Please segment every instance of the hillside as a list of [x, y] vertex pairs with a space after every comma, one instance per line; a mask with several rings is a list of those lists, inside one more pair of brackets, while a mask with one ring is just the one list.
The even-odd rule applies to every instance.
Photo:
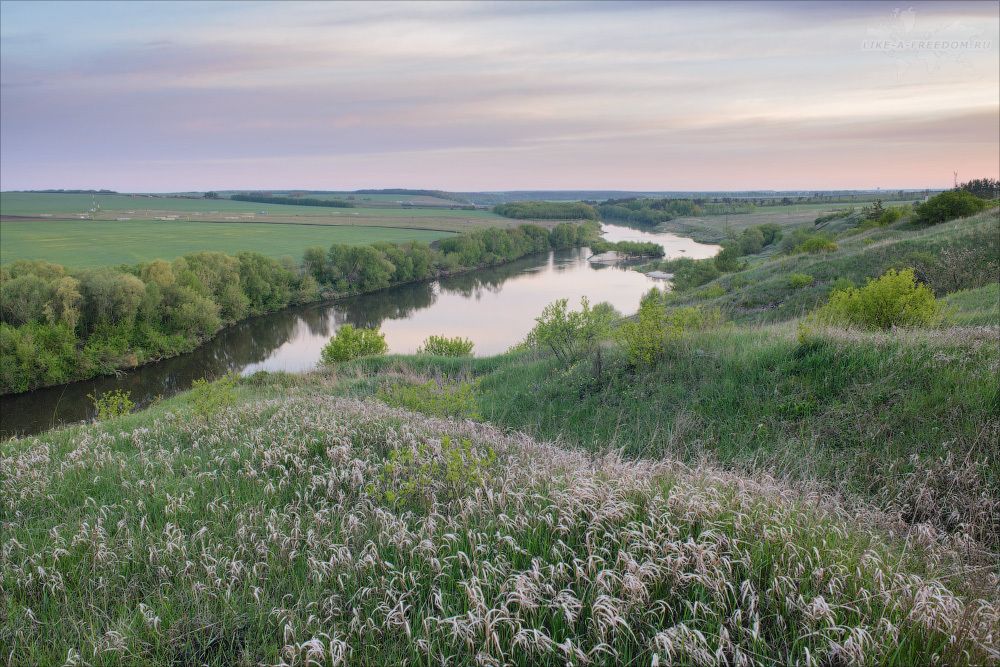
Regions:
[[[830, 252], [783, 254], [776, 247], [742, 258], [740, 267], [695, 290], [656, 297], [677, 324], [650, 362], [637, 363], [621, 332], [644, 319], [618, 320], [592, 346], [554, 353], [541, 334], [505, 354], [491, 357], [373, 356], [298, 375], [266, 373], [204, 385], [136, 413], [0, 444], [0, 528], [10, 538], [0, 555], [0, 604], [9, 618], [0, 630], [3, 653], [16, 663], [272, 665], [343, 664], [658, 664], [979, 665], [1000, 663], [1000, 294], [996, 280], [996, 211], [927, 228], [905, 221], [866, 230], [843, 229]], [[858, 282], [920, 261], [921, 275], [946, 308], [927, 325], [865, 331], [809, 317], [841, 279]], [[815, 280], [792, 288], [790, 276], [806, 270]]]
[[733, 475], [704, 464], [690, 468], [671, 460], [626, 461], [611, 453], [593, 456], [471, 422], [433, 419], [371, 403], [330, 398], [315, 388], [283, 389], [283, 398], [268, 399], [246, 386], [238, 404], [204, 417], [191, 414], [191, 399], [178, 398], [139, 416], [2, 444], [4, 532], [9, 538], [0, 556], [5, 623], [0, 631], [4, 654], [19, 664], [56, 664], [84, 660], [91, 664], [415, 664], [449, 659], [464, 664], [562, 665], [566, 663], [705, 664], [724, 654], [744, 664], [799, 662], [910, 664], [924, 659], [981, 664], [998, 656], [996, 600], [976, 599], [975, 577], [958, 578], [958, 553], [927, 531], [893, 538], [894, 516], [854, 507], [762, 477]]

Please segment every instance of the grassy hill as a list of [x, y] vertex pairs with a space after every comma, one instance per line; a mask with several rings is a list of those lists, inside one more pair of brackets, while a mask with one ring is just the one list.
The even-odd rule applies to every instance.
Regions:
[[[700, 305], [721, 308], [735, 320], [745, 322], [775, 322], [798, 316], [813, 309], [828, 296], [836, 280], [849, 280], [858, 286], [891, 268], [914, 267], [940, 297], [958, 290], [995, 285], [1000, 274], [1000, 226], [997, 209], [974, 216], [928, 227], [917, 227], [908, 222], [856, 232], [852, 230], [836, 238], [837, 249], [832, 252], [750, 256], [746, 270], [726, 274], [697, 289], [675, 295], [674, 302], [679, 305]], [[788, 280], [791, 274], [800, 274], [813, 278], [809, 285], [799, 287]]]
[[[786, 255], [769, 250], [703, 287], [671, 296], [669, 307], [719, 308], [721, 320], [673, 336], [656, 362], [638, 366], [612, 338], [568, 364], [537, 345], [484, 359], [419, 355], [364, 358], [301, 376], [263, 373], [179, 395], [139, 413], [0, 444], [0, 528], [8, 538], [0, 556], [0, 646], [18, 664], [309, 664], [657, 664], [980, 665], [1000, 662], [1000, 294], [997, 282], [997, 212], [922, 229], [906, 221], [869, 230], [841, 229], [832, 253]], [[826, 299], [838, 278], [859, 284], [897, 265], [914, 266], [945, 304], [944, 319], [928, 327], [867, 331], [802, 318]]]
[[929, 532], [894, 537], [894, 516], [852, 506], [760, 476], [739, 476], [707, 465], [689, 467], [672, 460], [636, 461], [566, 449], [475, 422], [434, 419], [372, 403], [330, 398], [320, 387], [291, 389], [277, 384], [281, 398], [266, 398], [267, 389], [244, 385], [238, 403], [208, 416], [192, 415], [192, 398], [178, 398], [140, 415], [2, 445], [5, 548], [1, 553], [4, 655], [18, 664], [57, 664], [78, 659], [101, 665], [178, 664], [415, 664], [432, 663], [539, 665], [576, 663], [707, 664], [719, 653], [752, 664], [821, 661], [905, 665], [933, 658], [949, 664], [981, 664], [996, 657], [1000, 607], [976, 593], [975, 569], [965, 576], [960, 553]]

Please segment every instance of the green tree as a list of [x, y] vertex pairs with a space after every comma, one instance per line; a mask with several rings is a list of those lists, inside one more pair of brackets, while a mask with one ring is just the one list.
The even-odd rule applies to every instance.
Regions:
[[50, 297], [50, 289], [46, 280], [33, 274], [26, 274], [17, 277], [5, 280], [0, 285], [0, 315], [2, 321], [16, 326], [43, 319], [45, 315], [45, 307]]

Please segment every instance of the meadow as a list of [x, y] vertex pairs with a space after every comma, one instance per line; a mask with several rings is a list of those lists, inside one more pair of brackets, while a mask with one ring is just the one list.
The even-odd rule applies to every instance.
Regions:
[[[82, 217], [113, 221], [119, 218], [129, 218], [133, 221], [172, 217], [185, 221], [298, 223], [309, 224], [406, 227], [442, 231], [459, 232], [482, 226], [508, 228], [517, 226], [517, 221], [502, 217], [485, 210], [462, 210], [453, 201], [446, 207], [404, 207], [394, 202], [407, 197], [384, 195], [357, 195], [356, 208], [329, 208], [234, 201], [225, 198], [209, 199], [161, 195], [90, 195], [4, 192], [0, 194], [0, 218], [76, 219]], [[556, 223], [541, 221], [543, 225], [551, 227]], [[99, 206], [93, 215], [89, 210]], [[326, 195], [341, 200], [340, 196]], [[374, 198], [370, 202], [362, 198]]]
[[402, 243], [410, 241], [430, 242], [453, 235], [449, 232], [372, 226], [348, 225], [341, 226], [294, 224], [240, 223], [218, 223], [183, 221], [127, 221], [41, 220], [9, 220], [0, 222], [0, 262], [5, 263], [21, 259], [42, 260], [72, 267], [85, 267], [136, 263], [158, 259], [170, 260], [190, 252], [215, 251], [231, 254], [241, 251], [252, 251], [276, 258], [284, 256], [300, 257], [306, 248], [314, 246], [327, 247], [334, 243], [360, 245], [383, 241]]

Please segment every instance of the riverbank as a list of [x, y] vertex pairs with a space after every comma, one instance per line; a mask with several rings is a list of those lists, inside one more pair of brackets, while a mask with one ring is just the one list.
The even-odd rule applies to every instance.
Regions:
[[46, 262], [17, 262], [1, 267], [3, 288], [0, 330], [0, 396], [119, 372], [193, 351], [232, 324], [288, 307], [377, 292], [386, 288], [499, 266], [549, 249], [583, 246], [596, 237], [596, 225], [559, 224], [550, 231], [532, 224], [510, 230], [494, 229], [478, 230], [439, 241], [437, 245], [380, 243], [369, 246], [337, 245], [307, 250], [302, 264], [279, 262], [256, 253], [194, 253], [170, 262], [160, 260], [132, 266], [74, 271]]
[[611, 303], [622, 314], [634, 313], [642, 295], [658, 283], [624, 267], [593, 267], [587, 261], [588, 249], [580, 248], [530, 256], [502, 266], [454, 275], [432, 282], [414, 283], [332, 302], [293, 307], [236, 323], [189, 353], [133, 369], [129, 372], [0, 398], [0, 428], [3, 436], [37, 432], [62, 423], [89, 419], [95, 413], [91, 397], [117, 390], [129, 392], [136, 404], [143, 405], [188, 388], [195, 379], [219, 377], [227, 373], [252, 373], [259, 370], [301, 372], [315, 368], [321, 349], [341, 324], [381, 328], [393, 353], [414, 352], [428, 335], [461, 335], [475, 342], [477, 355], [499, 354], [522, 339], [534, 324], [534, 319], [551, 300], [564, 295], [576, 303], [582, 296]]

